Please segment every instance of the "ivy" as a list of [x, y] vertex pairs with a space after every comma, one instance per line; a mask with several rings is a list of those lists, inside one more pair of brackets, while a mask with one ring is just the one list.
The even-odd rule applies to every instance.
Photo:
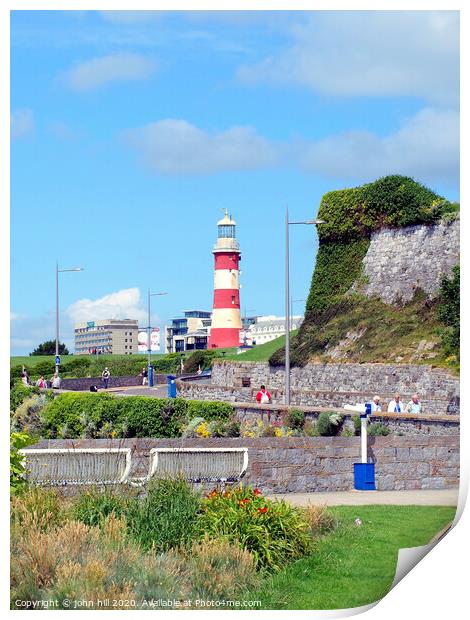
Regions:
[[445, 351], [449, 355], [455, 355], [459, 358], [460, 340], [460, 265], [455, 265], [453, 269], [453, 273], [452, 277], [444, 276], [441, 283], [438, 311], [438, 319], [445, 325], [447, 329], [443, 330], [442, 339]]

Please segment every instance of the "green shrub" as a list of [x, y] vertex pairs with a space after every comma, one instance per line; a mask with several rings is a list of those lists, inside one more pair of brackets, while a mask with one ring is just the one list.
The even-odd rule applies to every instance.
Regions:
[[336, 412], [321, 412], [318, 417], [317, 424], [317, 428], [319, 435], [324, 436], [333, 436], [337, 435], [342, 421], [342, 415]]
[[26, 433], [10, 433], [10, 493], [13, 494], [19, 493], [27, 487], [27, 482], [25, 478], [26, 470], [24, 463], [24, 457], [20, 455], [19, 450], [22, 449], [35, 442], [36, 441]]
[[154, 549], [159, 552], [178, 547], [185, 547], [191, 544], [200, 534], [200, 522], [198, 518], [201, 504], [201, 499], [191, 488], [186, 481], [179, 479], [159, 479], [149, 484], [147, 495], [142, 499], [131, 503], [127, 512], [127, 525], [129, 533], [145, 550]]
[[369, 425], [368, 430], [368, 434], [374, 436], [386, 436], [390, 434], [390, 428], [387, 426], [381, 423], [374, 423]]
[[[116, 397], [110, 394], [78, 393], [59, 394], [43, 411], [44, 424], [42, 431], [43, 436], [48, 438], [63, 437], [149, 437], [166, 438], [179, 437], [186, 422], [191, 418], [200, 417], [207, 421], [218, 420], [229, 421], [234, 414], [234, 405], [222, 402], [188, 401], [182, 398], [164, 399], [140, 396]], [[227, 425], [227, 436], [232, 436], [233, 425]]]
[[209, 350], [197, 350], [188, 357], [184, 363], [184, 372], [188, 374], [192, 374], [197, 372], [200, 367], [201, 370], [205, 370], [211, 368], [214, 358], [221, 356], [217, 351]]
[[262, 496], [260, 491], [240, 486], [223, 493], [215, 490], [203, 500], [202, 515], [202, 530], [211, 538], [224, 538], [239, 545], [251, 553], [258, 568], [273, 571], [279, 570], [288, 562], [304, 555], [311, 550], [312, 540], [308, 523], [300, 510], [283, 501], [272, 501]]
[[361, 420], [360, 416], [356, 415], [353, 415], [351, 419], [352, 419], [354, 426], [354, 431], [356, 436], [360, 435], [361, 429]]
[[43, 413], [44, 423], [43, 436], [47, 438], [53, 438], [64, 436], [63, 430], [67, 428], [67, 436], [74, 438], [84, 436], [88, 425], [93, 424], [98, 430], [107, 422], [115, 422], [117, 418], [117, 399], [109, 394], [79, 393], [62, 393], [46, 406]]
[[296, 429], [300, 430], [304, 428], [303, 427], [305, 422], [305, 413], [298, 409], [289, 409], [286, 416], [285, 421], [286, 426], [292, 429]]
[[23, 401], [17, 408], [15, 412], [11, 417], [10, 424], [10, 431], [25, 432], [34, 435], [40, 435], [43, 425], [42, 412], [48, 400], [46, 394], [34, 394], [33, 396]]
[[233, 416], [235, 412], [234, 406], [230, 403], [214, 401], [201, 401], [191, 400], [187, 402], [187, 414], [188, 418], [201, 417], [207, 421], [216, 420], [227, 420]]
[[38, 531], [43, 532], [62, 524], [70, 517], [70, 512], [68, 503], [54, 490], [37, 487], [32, 486], [25, 489], [21, 494], [12, 496], [10, 507], [10, 519], [12, 528], [17, 528], [21, 529], [33, 523]]
[[442, 280], [439, 294], [438, 319], [447, 327], [442, 332], [441, 336], [446, 355], [455, 355], [458, 360], [460, 353], [460, 265], [454, 265], [452, 277], [444, 276]]
[[31, 397], [32, 395], [41, 393], [39, 387], [28, 387], [24, 385], [20, 382], [16, 382], [10, 390], [10, 411], [15, 412], [16, 410], [23, 401]]
[[101, 526], [108, 517], [112, 514], [119, 519], [125, 517], [129, 504], [129, 499], [122, 495], [118, 495], [116, 492], [106, 489], [102, 491], [98, 489], [93, 489], [80, 494], [75, 500], [71, 509], [71, 515], [73, 519], [80, 521], [89, 526]]

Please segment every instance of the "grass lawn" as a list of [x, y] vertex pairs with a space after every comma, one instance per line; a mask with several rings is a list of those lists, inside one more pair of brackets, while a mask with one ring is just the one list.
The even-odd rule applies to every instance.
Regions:
[[[268, 361], [272, 354], [285, 345], [285, 336], [282, 336], [264, 344], [257, 345], [243, 353], [239, 354], [236, 354], [236, 349], [232, 352], [227, 352], [224, 358], [241, 362], [244, 361]], [[297, 330], [293, 330], [291, 333], [291, 338], [297, 334]]]
[[[339, 526], [334, 532], [319, 540], [314, 553], [290, 565], [281, 572], [265, 580], [261, 589], [246, 595], [251, 600], [261, 600], [263, 609], [336, 609], [357, 607], [377, 601], [386, 595], [394, 579], [399, 549], [425, 545], [444, 527], [454, 519], [455, 507], [413, 506], [372, 506], [344, 506], [329, 509], [338, 517]], [[358, 516], [362, 521], [362, 526], [357, 526], [354, 522]]]
[[[14, 366], [20, 364], [24, 364], [30, 367], [34, 366], [39, 363], [45, 361], [55, 362], [55, 355], [39, 355], [37, 356], [10, 356], [10, 366]], [[104, 362], [113, 360], [124, 359], [128, 360], [130, 356], [128, 355], [101, 355], [97, 356], [87, 356], [92, 357]], [[68, 355], [61, 355], [61, 362], [64, 363], [68, 361], [76, 359], [82, 356]], [[145, 363], [147, 359], [147, 354], [135, 354], [131, 357], [142, 357]], [[164, 354], [152, 354], [152, 358], [160, 356]]]

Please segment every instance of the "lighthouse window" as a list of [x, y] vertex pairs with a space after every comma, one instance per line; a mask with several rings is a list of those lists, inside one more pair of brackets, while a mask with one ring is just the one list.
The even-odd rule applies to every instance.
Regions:
[[218, 237], [221, 238], [235, 238], [235, 226], [233, 225], [220, 225], [218, 228]]

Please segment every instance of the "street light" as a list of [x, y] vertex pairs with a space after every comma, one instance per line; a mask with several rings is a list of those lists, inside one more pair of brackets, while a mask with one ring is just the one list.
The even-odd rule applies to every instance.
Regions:
[[286, 245], [285, 266], [285, 336], [285, 404], [290, 406], [290, 306], [289, 260], [289, 225], [317, 225], [325, 223], [321, 219], [301, 221], [289, 221], [288, 207], [286, 207], [285, 222], [285, 241]]
[[58, 261], [56, 261], [56, 341], [55, 348], [56, 362], [55, 366], [56, 370], [56, 373], [58, 373], [60, 364], [57, 364], [57, 358], [59, 354], [59, 273], [66, 272], [77, 272], [85, 270], [81, 267], [75, 267], [67, 269], [59, 269]]
[[151, 297], [156, 296], [161, 296], [169, 294], [166, 292], [151, 293], [150, 289], [148, 289], [148, 317], [147, 336], [148, 340], [147, 343], [148, 365], [148, 370], [147, 368], [148, 376], [148, 386], [151, 387], [153, 386], [153, 375], [151, 369], [151, 307]]

